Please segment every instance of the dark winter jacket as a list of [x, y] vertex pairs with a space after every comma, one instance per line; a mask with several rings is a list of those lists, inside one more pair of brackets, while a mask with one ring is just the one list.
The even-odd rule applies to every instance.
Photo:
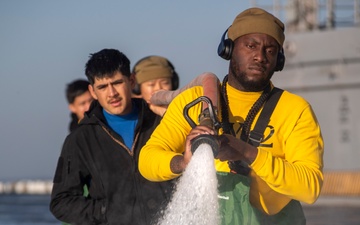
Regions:
[[[134, 144], [131, 150], [126, 147], [122, 138], [107, 125], [101, 107], [97, 101], [93, 102], [90, 109], [86, 114], [79, 127], [66, 138], [58, 163], [54, 178], [54, 184], [51, 197], [50, 209], [54, 216], [60, 220], [73, 224], [107, 224], [112, 225], [127, 224], [151, 224], [160, 210], [165, 207], [170, 197], [173, 186], [171, 182], [151, 182], [142, 177], [138, 170], [138, 157], [140, 149], [144, 145], [159, 122], [161, 118], [153, 113], [142, 99], [132, 99], [140, 110], [138, 122], [135, 132]], [[89, 197], [83, 197], [83, 187], [85, 183], [89, 189]]]
[[70, 114], [71, 120], [69, 124], [69, 132], [71, 132], [75, 130], [78, 126], [79, 124], [78, 125], [79, 120], [76, 114], [74, 113], [72, 113]]

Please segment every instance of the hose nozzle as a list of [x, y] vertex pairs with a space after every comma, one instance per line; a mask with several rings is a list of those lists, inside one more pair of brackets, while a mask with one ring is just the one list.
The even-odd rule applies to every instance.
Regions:
[[191, 141], [191, 150], [194, 155], [195, 150], [202, 144], [209, 144], [212, 149], [214, 157], [216, 157], [218, 153], [219, 145], [218, 141], [217, 141], [213, 135], [206, 134], [202, 134], [192, 140]]

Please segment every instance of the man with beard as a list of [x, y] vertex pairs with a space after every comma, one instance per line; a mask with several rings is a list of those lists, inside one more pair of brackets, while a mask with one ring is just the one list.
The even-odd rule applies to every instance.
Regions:
[[[218, 175], [220, 212], [222, 224], [305, 224], [306, 222], [300, 202], [311, 204], [315, 202], [319, 196], [323, 180], [323, 141], [320, 128], [313, 111], [308, 102], [301, 97], [275, 87], [271, 80], [273, 73], [283, 69], [285, 58], [282, 47], [285, 39], [283, 23], [271, 14], [259, 8], [252, 8], [244, 11], [238, 15], [223, 36], [218, 49], [219, 56], [230, 61], [229, 70], [222, 83], [219, 107], [215, 110], [222, 126], [219, 130], [202, 125], [201, 120], [209, 114], [199, 103], [188, 110], [189, 116], [193, 121], [199, 121], [198, 125], [192, 128], [184, 117], [183, 110], [186, 105], [205, 93], [203, 86], [196, 86], [183, 92], [174, 99], [169, 106], [160, 125], [156, 128], [152, 136], [140, 153], [139, 168], [143, 176], [152, 181], [171, 180], [181, 175], [192, 157], [191, 141], [200, 135], [212, 135], [220, 147], [215, 155], [215, 165]], [[259, 133], [257, 129], [258, 123], [265, 128]], [[261, 123], [266, 116], [270, 118]], [[224, 38], [228, 30], [228, 39]]]
[[[54, 178], [54, 183], [51, 196], [50, 209], [54, 216], [60, 220], [71, 224], [98, 225], [102, 224], [111, 225], [129, 224], [144, 225], [151, 224], [163, 205], [169, 200], [172, 189], [172, 182], [151, 182], [142, 177], [138, 170], [138, 158], [140, 149], [146, 142], [161, 119], [149, 109], [148, 104], [142, 99], [131, 98], [135, 80], [130, 71], [130, 61], [124, 54], [115, 49], [104, 49], [91, 55], [85, 67], [85, 73], [90, 84], [89, 90], [94, 100], [76, 130], [70, 133], [65, 140], [61, 154], [59, 158]], [[88, 196], [83, 196], [83, 185], [88, 186]]]

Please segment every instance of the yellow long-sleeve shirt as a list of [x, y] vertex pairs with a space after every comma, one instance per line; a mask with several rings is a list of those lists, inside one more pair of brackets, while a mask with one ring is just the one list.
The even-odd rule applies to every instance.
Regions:
[[[271, 117], [264, 134], [265, 139], [258, 148], [258, 154], [255, 160], [250, 166], [251, 170], [250, 175], [251, 180], [250, 193], [250, 200], [253, 206], [268, 214], [272, 215], [278, 212], [292, 199], [311, 204], [315, 202], [319, 195], [323, 180], [323, 141], [318, 123], [310, 105], [301, 97], [284, 91]], [[179, 155], [184, 151], [186, 137], [191, 129], [183, 114], [183, 110], [186, 105], [203, 94], [203, 87], [197, 86], [183, 92], [172, 101], [165, 115], [147, 143], [140, 152], [139, 167], [141, 174], [146, 178], [152, 181], [160, 181], [172, 179], [180, 175], [170, 172], [170, 161], [175, 155]], [[260, 96], [262, 92], [241, 92], [227, 84], [227, 91], [229, 103], [229, 119], [238, 137], [240, 136], [240, 124], [243, 123], [252, 105]], [[201, 110], [201, 103], [191, 108], [188, 113], [191, 119], [196, 123]], [[216, 171], [230, 172], [227, 162], [215, 161]], [[260, 111], [252, 124], [253, 129]]]

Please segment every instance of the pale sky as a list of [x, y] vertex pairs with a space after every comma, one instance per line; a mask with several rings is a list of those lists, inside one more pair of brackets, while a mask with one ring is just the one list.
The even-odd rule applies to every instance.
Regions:
[[0, 5], [0, 100], [1, 104], [0, 117], [0, 181], [22, 179], [52, 179], [62, 144], [68, 132], [69, 114], [65, 97], [65, 85], [75, 79], [85, 78], [84, 67], [89, 55], [104, 48], [115, 48], [125, 53], [133, 64], [142, 57], [155, 54], [166, 57], [173, 63], [180, 78], [180, 86], [185, 85], [196, 76], [206, 71], [214, 72], [221, 78], [227, 73], [228, 62], [217, 56], [217, 47], [222, 34], [231, 23], [237, 14], [250, 6], [250, 1], [230, 0], [192, 0], [170, 1], [151, 0], [63, 1], [35, 0], [28, 1], [12, 0], [1, 0]]

